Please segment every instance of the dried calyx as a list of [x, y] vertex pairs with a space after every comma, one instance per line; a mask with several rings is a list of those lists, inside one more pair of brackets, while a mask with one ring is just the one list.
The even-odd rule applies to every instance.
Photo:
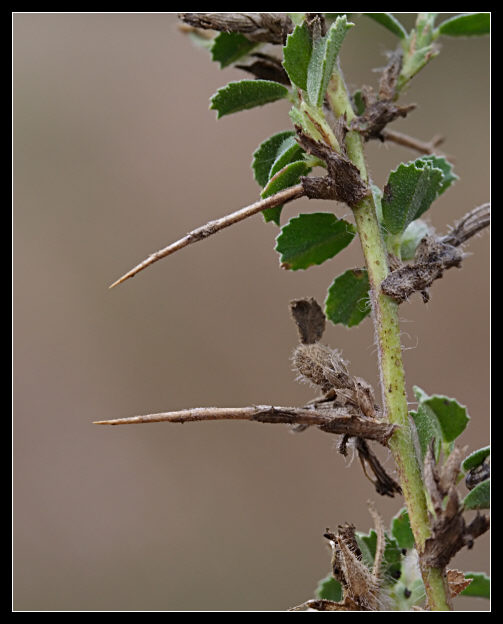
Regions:
[[464, 509], [459, 497], [456, 486], [458, 479], [462, 454], [459, 449], [454, 448], [446, 460], [442, 464], [435, 462], [434, 439], [429, 447], [424, 460], [424, 481], [432, 507], [431, 524], [432, 536], [426, 540], [424, 550], [420, 555], [421, 563], [429, 567], [443, 569], [457, 552], [465, 546], [471, 548], [475, 539], [489, 529], [489, 520], [488, 516], [477, 514], [470, 524], [466, 524], [463, 514]]
[[399, 303], [406, 301], [414, 292], [420, 292], [425, 303], [429, 300], [428, 288], [438, 279], [443, 276], [444, 271], [452, 267], [460, 267], [463, 257], [463, 253], [459, 247], [470, 238], [489, 225], [490, 221], [490, 204], [484, 204], [467, 213], [451, 230], [447, 235], [440, 237], [429, 235], [423, 238], [417, 248], [413, 262], [401, 266], [397, 260], [398, 267], [391, 271], [381, 284], [381, 289], [383, 293], [389, 296]]
[[[363, 418], [363, 422], [375, 424], [382, 423], [379, 419], [379, 407], [375, 402], [373, 389], [370, 384], [360, 377], [353, 377], [349, 372], [347, 363], [342, 357], [341, 352], [319, 343], [325, 327], [325, 317], [321, 308], [314, 298], [291, 301], [291, 312], [298, 329], [300, 343], [294, 351], [292, 359], [295, 370], [299, 373], [298, 379], [320, 389], [324, 395], [312, 401], [318, 411], [332, 410], [340, 414], [346, 414], [349, 419]], [[400, 485], [386, 472], [369, 446], [363, 435], [353, 435], [345, 432], [338, 447], [341, 454], [346, 455], [348, 442], [353, 442], [365, 474], [373, 484], [379, 494], [393, 497], [395, 493], [401, 493]], [[307, 427], [296, 427], [296, 431], [301, 431]], [[374, 477], [370, 477], [366, 469], [370, 469]]]
[[356, 539], [356, 533], [354, 525], [347, 523], [339, 526], [335, 533], [327, 529], [324, 536], [329, 542], [332, 550], [331, 571], [333, 578], [341, 584], [343, 595], [341, 601], [336, 601], [324, 599], [310, 600], [294, 608], [293, 610], [309, 609], [319, 611], [376, 611], [382, 609], [385, 603], [384, 597], [381, 589], [381, 566], [383, 559], [385, 543], [385, 535], [383, 522], [372, 503], [369, 503], [369, 510], [372, 516], [377, 537], [376, 544], [376, 550], [372, 569], [366, 566]]
[[390, 55], [390, 59], [381, 76], [378, 95], [376, 95], [370, 87], [364, 86], [361, 91], [361, 96], [364, 110], [362, 114], [352, 120], [350, 128], [359, 132], [366, 141], [373, 139], [385, 140], [384, 130], [387, 125], [399, 117], [404, 117], [415, 108], [415, 104], [400, 106], [395, 104], [397, 83], [402, 67], [402, 53], [398, 51]]

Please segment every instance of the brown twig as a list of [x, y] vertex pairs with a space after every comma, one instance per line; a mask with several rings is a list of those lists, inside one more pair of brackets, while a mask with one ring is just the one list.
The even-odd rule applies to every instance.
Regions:
[[179, 19], [196, 28], [228, 32], [239, 32], [253, 41], [277, 44], [284, 44], [287, 34], [291, 32], [294, 26], [292, 21], [286, 13], [178, 13]]
[[172, 412], [168, 412], [110, 420], [96, 421], [92, 424], [107, 425], [117, 425], [162, 422], [180, 423], [202, 421], [225, 420], [244, 420], [275, 424], [281, 423], [286, 424], [315, 426], [328, 433], [356, 436], [374, 440], [385, 445], [393, 433], [396, 427], [387, 423], [359, 417], [347, 412], [342, 408], [332, 409], [328, 408], [316, 409], [309, 407], [283, 407], [259, 405], [234, 408], [222, 408], [214, 407], [189, 409]]
[[490, 203], [485, 203], [469, 212], [459, 221], [457, 222], [448, 234], [441, 238], [441, 241], [456, 247], [462, 244], [471, 237], [479, 232], [490, 224]]
[[302, 183], [283, 190], [271, 196], [243, 208], [230, 214], [215, 220], [211, 221], [204, 225], [191, 231], [184, 237], [164, 248], [152, 254], [147, 258], [112, 284], [109, 288], [112, 288], [133, 277], [141, 271], [159, 260], [168, 256], [193, 243], [206, 238], [225, 228], [235, 224], [266, 209], [282, 205], [295, 199], [302, 197], [305, 193]]
[[405, 134], [393, 130], [385, 129], [380, 134], [385, 141], [390, 141], [402, 146], [410, 148], [422, 154], [431, 154], [438, 153], [436, 148], [444, 142], [445, 138], [438, 135], [433, 137], [429, 142], [425, 142]]

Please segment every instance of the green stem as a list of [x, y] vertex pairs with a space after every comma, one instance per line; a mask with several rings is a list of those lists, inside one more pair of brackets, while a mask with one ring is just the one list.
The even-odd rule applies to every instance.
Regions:
[[[400, 336], [398, 313], [398, 304], [381, 292], [381, 283], [389, 272], [386, 247], [382, 238], [373, 197], [369, 195], [358, 203], [353, 209], [368, 272], [374, 323], [378, 349], [380, 376], [385, 416], [390, 423], [399, 425], [389, 444], [395, 460], [418, 552], [423, 552], [425, 542], [431, 534], [421, 471], [416, 454], [411, 421], [409, 417]], [[429, 606], [433, 610], [449, 610], [448, 590], [442, 570], [422, 566], [422, 574]], [[338, 116], [345, 114], [349, 123], [354, 114], [341, 73], [336, 70], [330, 83], [328, 95], [334, 113]], [[369, 181], [364, 158], [363, 141], [357, 132], [349, 131], [346, 136], [346, 147], [349, 158], [359, 169], [363, 180]]]

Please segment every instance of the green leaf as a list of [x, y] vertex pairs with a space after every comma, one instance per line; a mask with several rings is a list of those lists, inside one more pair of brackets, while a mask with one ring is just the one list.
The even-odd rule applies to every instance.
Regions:
[[327, 298], [325, 302], [325, 313], [328, 319], [335, 324], [340, 323], [348, 327], [357, 325], [370, 313], [369, 284], [367, 272], [365, 269], [351, 269], [337, 277], [329, 288]]
[[403, 233], [400, 239], [400, 259], [404, 261], [413, 259], [418, 245], [425, 236], [430, 233], [431, 229], [424, 220], [418, 219], [409, 224]]
[[350, 22], [348, 23], [345, 15], [337, 17], [335, 22], [331, 25], [326, 35], [313, 42], [313, 47], [311, 57], [309, 63], [307, 77], [307, 92], [310, 103], [318, 108], [322, 106], [324, 98], [335, 63], [339, 51], [346, 33], [354, 24]]
[[464, 430], [469, 420], [466, 409], [455, 400], [441, 395], [428, 396], [420, 387], [414, 386], [413, 390], [418, 401], [418, 412], [410, 412], [416, 425], [418, 435], [423, 458], [432, 439], [435, 438], [435, 457], [438, 458], [442, 442], [445, 450], [447, 445], [455, 440]]
[[365, 101], [361, 90], [357, 90], [353, 93], [352, 97], [353, 109], [356, 115], [361, 116], [365, 111]]
[[402, 508], [392, 520], [391, 531], [393, 537], [401, 549], [412, 549], [415, 545], [415, 540], [411, 529], [407, 508]]
[[305, 18], [305, 13], [299, 12], [295, 12], [293, 13], [289, 12], [288, 15], [291, 19], [294, 24], [297, 25], [301, 25], [303, 22]]
[[379, 23], [401, 39], [405, 38], [407, 35], [407, 31], [399, 21], [390, 13], [363, 13], [368, 17], [374, 20]]
[[288, 164], [295, 161], [302, 160], [305, 154], [304, 150], [300, 146], [293, 136], [285, 139], [278, 149], [276, 158], [272, 164], [269, 174], [269, 178], [273, 177], [278, 171]]
[[490, 455], [490, 446], [486, 446], [473, 452], [465, 458], [465, 459], [462, 463], [462, 468], [465, 473], [476, 467], [482, 464], [486, 458]]
[[[269, 181], [261, 194], [262, 199], [268, 197], [299, 182], [301, 176], [307, 175], [311, 169], [307, 163], [303, 160], [290, 163], [277, 172]], [[263, 211], [264, 218], [266, 222], [273, 221], [278, 225], [282, 207], [282, 205], [273, 208], [269, 208]]]
[[233, 32], [220, 32], [214, 39], [210, 49], [212, 56], [212, 60], [219, 62], [221, 68], [227, 67], [247, 54], [258, 45], [256, 42], [251, 41], [242, 34]]
[[342, 588], [341, 583], [334, 578], [330, 574], [322, 580], [320, 580], [316, 589], [316, 595], [318, 598], [338, 602], [342, 600]]
[[426, 409], [419, 409], [416, 411], [411, 410], [409, 413], [415, 424], [416, 429], [420, 445], [421, 457], [423, 461], [429, 446], [431, 440], [435, 439], [434, 448], [435, 460], [439, 457], [442, 444], [442, 432], [437, 419], [431, 416], [429, 410], [425, 408]]
[[485, 573], [469, 572], [464, 573], [465, 578], [469, 579], [469, 578], [473, 579], [469, 586], [460, 593], [461, 596], [466, 596], [480, 597], [490, 599], [490, 579]]
[[309, 62], [311, 57], [312, 47], [311, 37], [306, 24], [296, 26], [292, 33], [288, 35], [286, 43], [283, 49], [284, 55], [283, 66], [287, 73], [292, 83], [305, 91], [307, 88], [307, 78]]
[[276, 251], [281, 254], [281, 264], [282, 268], [294, 270], [305, 269], [311, 266], [321, 264], [338, 253], [352, 241], [356, 233], [356, 229], [351, 223], [337, 218], [333, 213], [315, 213], [311, 214], [302, 214], [291, 219], [283, 228], [277, 239]]
[[466, 496], [463, 501], [464, 509], [490, 509], [490, 479], [486, 479], [473, 488]]
[[295, 135], [294, 130], [288, 130], [273, 135], [261, 143], [253, 154], [252, 167], [256, 181], [263, 187], [265, 187], [270, 177], [271, 168], [282, 152], [284, 143], [288, 139], [292, 139]]
[[439, 187], [438, 196], [445, 192], [455, 181], [459, 179], [457, 175], [453, 173], [453, 165], [444, 158], [434, 155], [426, 155], [418, 159], [431, 163], [435, 167], [441, 170], [444, 176], [442, 182]]
[[273, 81], [261, 80], [241, 80], [243, 81], [231, 82], [217, 91], [211, 98], [211, 102], [210, 109], [216, 110], [218, 119], [226, 115], [248, 109], [281, 99], [288, 97], [289, 91], [285, 86]]
[[[381, 577], [390, 585], [397, 581], [397, 573], [401, 567], [402, 556], [400, 547], [395, 540], [385, 533], [385, 545], [381, 569]], [[360, 532], [356, 532], [355, 537], [362, 554], [362, 559], [370, 570], [373, 566], [377, 545], [377, 533], [372, 529], [368, 535]]]
[[445, 21], [438, 26], [437, 30], [441, 35], [456, 36], [474, 36], [490, 34], [490, 13], [467, 13], [455, 16]]
[[443, 172], [430, 161], [420, 158], [415, 161], [400, 164], [398, 168], [391, 172], [383, 193], [382, 202], [383, 226], [391, 235], [397, 235], [403, 232], [409, 224], [424, 213], [438, 195], [443, 184], [444, 176]]

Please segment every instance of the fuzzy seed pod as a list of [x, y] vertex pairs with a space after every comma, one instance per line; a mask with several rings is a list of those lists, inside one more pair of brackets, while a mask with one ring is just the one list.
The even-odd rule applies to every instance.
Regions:
[[346, 388], [351, 387], [352, 383], [346, 367], [346, 363], [342, 359], [339, 351], [331, 349], [318, 343], [312, 344], [301, 344], [295, 349], [292, 360], [295, 367], [299, 373], [301, 378], [319, 387], [325, 394], [333, 388]]

